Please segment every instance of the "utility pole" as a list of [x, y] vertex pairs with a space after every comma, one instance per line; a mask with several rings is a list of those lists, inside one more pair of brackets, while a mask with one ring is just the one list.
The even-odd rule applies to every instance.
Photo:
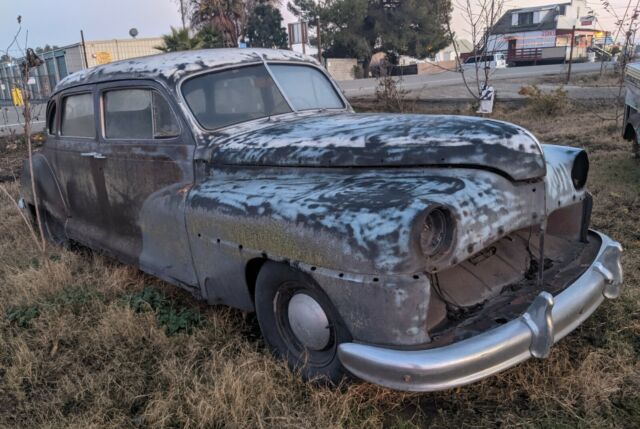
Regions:
[[84, 60], [85, 68], [88, 68], [88, 62], [86, 46], [84, 37], [83, 30], [80, 30], [81, 40], [84, 56]]
[[316, 16], [317, 20], [317, 42], [318, 56], [318, 60], [322, 65], [322, 58], [321, 37], [320, 16], [318, 15]]
[[566, 84], [569, 84], [571, 73], [572, 64], [573, 52], [575, 37], [575, 25], [573, 25], [571, 35], [571, 43], [570, 48], [569, 63], [566, 81]]

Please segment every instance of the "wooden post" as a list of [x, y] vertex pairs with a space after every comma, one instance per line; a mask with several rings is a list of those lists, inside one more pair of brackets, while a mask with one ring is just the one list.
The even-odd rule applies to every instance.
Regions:
[[317, 17], [317, 42], [318, 56], [318, 60], [322, 65], [322, 58], [321, 37], [320, 17], [318, 14]]
[[80, 30], [81, 40], [83, 50], [84, 54], [84, 58], [85, 68], [88, 68], [88, 64], [87, 53], [84, 36], [83, 31], [84, 30]]
[[573, 52], [575, 37], [575, 25], [573, 25], [572, 29], [570, 50], [569, 63], [566, 81], [566, 84], [569, 84], [570, 79], [571, 75], [572, 63]]

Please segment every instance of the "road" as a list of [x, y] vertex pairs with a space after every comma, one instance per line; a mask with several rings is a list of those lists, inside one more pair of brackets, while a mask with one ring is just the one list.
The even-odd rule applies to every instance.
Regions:
[[[444, 71], [438, 74], [426, 75], [412, 75], [404, 76], [399, 86], [418, 98], [422, 98], [427, 89], [443, 88], [435, 93], [431, 91], [431, 97], [442, 98], [460, 99], [468, 96], [463, 88], [462, 78], [460, 73]], [[566, 73], [568, 67], [564, 64], [517, 67], [495, 70], [493, 76], [493, 81], [525, 79], [547, 75], [556, 75]], [[374, 95], [378, 82], [375, 78], [339, 81], [339, 85], [348, 98], [369, 97]], [[21, 135], [23, 120], [21, 110], [10, 106], [0, 107], [0, 136], [14, 132]], [[45, 129], [45, 104], [38, 104], [33, 106], [33, 118], [32, 127], [35, 133]], [[600, 71], [601, 63], [579, 63], [573, 65], [572, 71], [576, 73], [582, 73]], [[511, 93], [517, 94], [518, 85], [508, 89]], [[459, 88], [444, 88], [455, 86]]]
[[[18, 108], [11, 106], [0, 107], [0, 136], [8, 135], [14, 132], [17, 134], [22, 134], [24, 119], [22, 113], [22, 107]], [[45, 125], [45, 104], [34, 104], [32, 107], [32, 128], [34, 132], [44, 131]]]
[[[444, 71], [440, 73], [428, 75], [408, 75], [403, 77], [399, 85], [403, 89], [410, 92], [427, 88], [433, 88], [458, 85], [463, 85], [461, 73]], [[562, 74], [567, 72], [567, 65], [563, 64], [546, 65], [514, 67], [504, 69], [494, 70], [491, 78], [495, 81], [510, 79], [523, 79], [548, 75], [555, 75]], [[357, 97], [373, 95], [379, 82], [374, 78], [368, 79], [363, 79], [337, 82], [347, 97]], [[600, 71], [601, 63], [578, 63], [572, 65], [572, 73], [582, 73]], [[473, 80], [475, 71], [465, 73], [469, 81]], [[611, 63], [606, 66], [612, 67]]]

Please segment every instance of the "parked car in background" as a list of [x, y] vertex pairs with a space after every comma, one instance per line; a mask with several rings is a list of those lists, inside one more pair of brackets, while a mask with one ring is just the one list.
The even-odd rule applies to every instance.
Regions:
[[497, 53], [483, 56], [471, 56], [465, 59], [461, 65], [461, 69], [465, 71], [470, 70], [475, 70], [477, 66], [480, 69], [502, 69], [507, 68], [507, 62], [504, 54], [500, 52], [495, 52]]
[[624, 138], [632, 142], [632, 149], [635, 155], [640, 157], [640, 141], [639, 137], [640, 129], [640, 63], [631, 63], [627, 65], [625, 76], [625, 84], [626, 90], [623, 135]]
[[180, 287], [211, 304], [221, 304], [256, 313], [267, 346], [307, 378], [324, 377], [337, 382], [348, 373], [377, 384], [408, 391], [440, 390], [477, 381], [532, 357], [546, 357], [553, 344], [575, 329], [606, 299], [619, 296], [622, 280], [619, 243], [589, 228], [592, 199], [585, 187], [590, 163], [581, 149], [540, 144], [529, 132], [514, 124], [474, 117], [372, 113], [356, 114], [335, 84], [314, 59], [293, 52], [255, 49], [228, 49], [179, 52], [112, 63], [78, 72], [62, 80], [49, 100], [46, 113], [48, 140], [33, 159], [37, 193], [32, 194], [28, 167], [22, 176], [22, 208], [34, 218], [37, 197], [47, 237], [56, 242], [74, 241], [106, 253]]

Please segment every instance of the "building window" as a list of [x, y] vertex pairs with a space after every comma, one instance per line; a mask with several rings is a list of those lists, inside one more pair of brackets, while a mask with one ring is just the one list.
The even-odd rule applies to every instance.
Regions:
[[529, 25], [533, 24], [534, 19], [534, 13], [532, 12], [527, 12], [525, 13], [519, 13], [518, 16], [518, 25], [520, 26], [525, 25]]
[[559, 5], [558, 8], [558, 14], [564, 16], [566, 13], [566, 5]]

